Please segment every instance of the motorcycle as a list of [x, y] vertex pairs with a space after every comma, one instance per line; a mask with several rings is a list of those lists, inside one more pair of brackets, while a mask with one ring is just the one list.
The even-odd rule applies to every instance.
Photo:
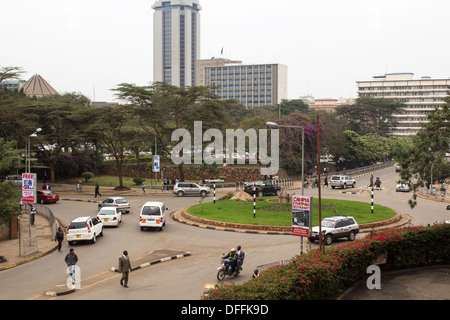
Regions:
[[[231, 260], [230, 259], [226, 259], [225, 260], [224, 255], [221, 260], [221, 266], [218, 268], [217, 279], [220, 281], [224, 280], [226, 275], [230, 275], [230, 268], [232, 268], [232, 266], [230, 264]], [[231, 276], [237, 277], [240, 273], [241, 270], [242, 272], [242, 265], [239, 267], [234, 267], [231, 273]]]

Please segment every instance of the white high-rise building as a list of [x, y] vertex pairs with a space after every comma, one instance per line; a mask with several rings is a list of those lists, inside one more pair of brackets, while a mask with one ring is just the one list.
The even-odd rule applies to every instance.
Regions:
[[359, 97], [367, 96], [377, 98], [390, 98], [404, 103], [406, 107], [401, 114], [394, 114], [398, 124], [391, 134], [397, 136], [407, 136], [416, 134], [421, 128], [421, 123], [425, 123], [428, 121], [427, 114], [434, 111], [435, 108], [441, 108], [445, 102], [444, 99], [450, 95], [450, 79], [434, 79], [428, 76], [417, 79], [413, 79], [413, 73], [391, 73], [381, 76], [375, 76], [371, 81], [356, 81]]
[[200, 56], [200, 13], [201, 7], [198, 0], [172, 0], [168, 1], [160, 0], [153, 5], [154, 13], [154, 82], [165, 82], [173, 85], [182, 87], [187, 86], [193, 86], [195, 81], [195, 65]]

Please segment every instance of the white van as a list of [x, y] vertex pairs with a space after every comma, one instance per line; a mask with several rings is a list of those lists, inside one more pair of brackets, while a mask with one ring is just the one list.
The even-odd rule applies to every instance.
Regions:
[[147, 202], [141, 208], [139, 221], [140, 225], [140, 229], [143, 230], [146, 228], [159, 228], [161, 231], [164, 225], [165, 227], [166, 215], [166, 210], [168, 210], [163, 202]]

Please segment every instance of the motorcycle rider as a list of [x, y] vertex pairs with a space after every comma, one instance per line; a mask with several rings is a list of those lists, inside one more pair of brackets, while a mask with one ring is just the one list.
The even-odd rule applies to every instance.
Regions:
[[224, 257], [224, 259], [228, 259], [227, 266], [227, 267], [230, 266], [228, 270], [230, 277], [232, 274], [234, 269], [236, 269], [238, 258], [238, 256], [235, 248], [232, 248], [230, 252]]

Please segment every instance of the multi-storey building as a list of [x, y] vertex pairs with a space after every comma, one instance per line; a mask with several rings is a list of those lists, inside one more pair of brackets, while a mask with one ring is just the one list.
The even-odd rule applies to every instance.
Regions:
[[381, 76], [375, 76], [372, 81], [357, 81], [358, 97], [366, 96], [378, 98], [391, 98], [403, 102], [406, 106], [403, 113], [394, 115], [398, 124], [391, 134], [397, 136], [407, 136], [416, 134], [421, 128], [421, 123], [427, 122], [427, 114], [436, 108], [440, 108], [444, 103], [444, 99], [450, 95], [450, 79], [433, 79], [429, 77], [423, 77], [420, 79], [413, 79], [413, 73], [392, 73]]
[[231, 99], [235, 99], [239, 101], [247, 108], [253, 108], [266, 105], [274, 105], [280, 103], [283, 99], [287, 99], [287, 66], [280, 64], [267, 64], [245, 65], [238, 61], [233, 61], [225, 59], [207, 59], [198, 62], [202, 69], [197, 71], [204, 77], [198, 80], [197, 85], [215, 86], [219, 88], [213, 92], [224, 100]]
[[201, 7], [198, 0], [169, 0], [171, 1], [158, 0], [152, 7], [154, 10], [154, 82], [165, 82], [179, 87], [189, 86], [193, 86], [195, 81], [195, 65], [200, 56], [200, 13]]

